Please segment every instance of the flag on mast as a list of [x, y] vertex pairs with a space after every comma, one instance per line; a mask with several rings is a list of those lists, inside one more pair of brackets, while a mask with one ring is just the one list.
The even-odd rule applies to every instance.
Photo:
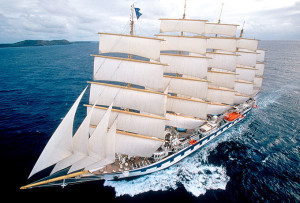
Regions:
[[143, 14], [139, 12], [140, 10], [140, 8], [134, 8], [135, 10], [136, 16], [138, 20], [139, 18], [139, 17]]

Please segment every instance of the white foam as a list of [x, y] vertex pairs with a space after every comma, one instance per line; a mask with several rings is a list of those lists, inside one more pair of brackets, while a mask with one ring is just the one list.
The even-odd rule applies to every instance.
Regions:
[[116, 192], [116, 196], [128, 195], [132, 196], [150, 191], [166, 191], [171, 189], [176, 190], [179, 185], [183, 185], [187, 191], [195, 196], [199, 196], [206, 193], [207, 190], [212, 189], [225, 189], [228, 182], [230, 178], [226, 174], [225, 168], [211, 165], [207, 164], [207, 157], [210, 151], [212, 151], [218, 144], [212, 143], [203, 149], [190, 156], [186, 158], [180, 162], [164, 170], [160, 171], [147, 175], [131, 180], [109, 181], [105, 181], [104, 186], [109, 186], [114, 187]]

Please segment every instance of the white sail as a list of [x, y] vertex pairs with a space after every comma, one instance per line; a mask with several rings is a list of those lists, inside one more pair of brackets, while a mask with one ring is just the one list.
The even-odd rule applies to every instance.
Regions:
[[168, 91], [172, 93], [175, 93], [192, 97], [200, 98], [201, 99], [205, 99], [206, 97], [208, 85], [208, 81], [204, 80], [194, 79], [180, 77], [164, 76], [164, 85], [165, 89], [168, 85], [169, 88]]
[[[116, 118], [118, 119], [118, 130], [120, 130], [141, 134], [148, 136], [153, 137], [164, 139], [165, 122], [166, 120], [162, 117], [157, 117], [149, 115], [131, 112], [114, 109], [113, 108], [109, 121], [109, 127], [113, 123]], [[91, 125], [97, 125], [103, 116], [106, 111], [106, 108], [100, 107], [96, 107], [92, 116], [91, 123]], [[87, 112], [91, 111], [91, 106], [87, 106]]]
[[260, 88], [261, 88], [263, 80], [263, 78], [261, 77], [255, 77], [254, 80], [254, 86]]
[[259, 76], [263, 76], [264, 72], [265, 64], [263, 63], [256, 63], [255, 69], [256, 67], [257, 71], [256, 69], [256, 75]]
[[201, 54], [205, 54], [206, 52], [206, 38], [202, 37], [196, 37], [180, 36], [162, 35], [158, 35], [156, 36], [160, 39], [166, 40], [161, 42], [161, 46], [160, 50], [164, 51], [171, 50], [184, 51], [196, 53]]
[[239, 65], [243, 65], [248, 66], [255, 67], [256, 63], [256, 61], [257, 53], [255, 52], [238, 51], [237, 51], [236, 53], [238, 54], [237, 60], [237, 64]]
[[132, 54], [152, 59], [158, 61], [159, 61], [160, 45], [161, 40], [154, 38], [143, 37], [127, 35], [114, 34], [106, 33], [99, 33], [100, 35], [99, 49], [100, 53], [112, 53], [110, 52], [125, 53]]
[[72, 144], [73, 128], [73, 124], [76, 111], [81, 100], [87, 88], [88, 87], [86, 87], [77, 99], [54, 133], [48, 142], [31, 172], [29, 176], [29, 178], [33, 175], [42, 170], [62, 160], [71, 155], [72, 155]]
[[207, 110], [207, 114], [221, 114], [225, 112], [226, 111], [232, 107], [228, 105], [223, 105], [219, 104], [221, 105], [215, 104], [208, 104]]
[[186, 116], [192, 116], [197, 118], [206, 119], [207, 117], [207, 103], [191, 99], [182, 98], [178, 97], [168, 96], [167, 103], [167, 111], [171, 111]]
[[72, 141], [73, 143], [73, 148], [72, 155], [58, 162], [53, 169], [51, 173], [52, 174], [58, 171], [70, 166], [83, 158], [88, 155], [88, 148], [89, 130], [90, 122], [91, 118], [95, 105], [94, 105], [81, 124], [73, 137]]
[[235, 73], [224, 72], [218, 71], [208, 71], [207, 76], [207, 80], [212, 82], [214, 86], [224, 87], [226, 88], [233, 89], [234, 87], [234, 82], [236, 77]]
[[253, 83], [245, 81], [235, 81], [235, 88], [234, 88], [238, 93], [248, 95], [252, 95], [253, 93]]
[[265, 50], [259, 49], [257, 49], [256, 52], [258, 53], [257, 57], [256, 61], [257, 59], [257, 62], [264, 62], [265, 58]]
[[211, 23], [206, 23], [205, 26], [205, 33], [208, 34], [212, 34], [223, 35], [232, 36], [232, 37], [236, 35], [237, 26], [239, 25], [229, 24]]
[[117, 120], [115, 120], [109, 130], [106, 137], [105, 144], [105, 158], [92, 164], [85, 167], [85, 170], [97, 170], [101, 168], [102, 168], [108, 164], [112, 163], [115, 161], [116, 145], [116, 132]]
[[157, 140], [149, 139], [141, 137], [131, 135], [128, 133], [124, 133], [118, 132], [116, 138], [116, 153], [125, 154], [131, 156], [147, 157], [151, 157], [154, 152], [161, 146], [163, 142]]
[[246, 95], [236, 94], [235, 95], [234, 100], [234, 104], [239, 104], [243, 103], [249, 99], [250, 97]]
[[163, 63], [169, 64], [169, 66], [163, 66], [163, 68], [165, 73], [175, 73], [187, 75], [192, 76], [199, 78], [205, 78], [207, 74], [208, 61], [211, 61], [206, 57], [201, 57], [184, 55], [166, 54], [161, 53], [160, 60]]
[[101, 56], [95, 56], [94, 61], [94, 80], [101, 80], [116, 81], [134, 84], [147, 87], [155, 90], [162, 91], [162, 87], [163, 65], [159, 63], [154, 63], [143, 61], [133, 60], [120, 58]]
[[200, 126], [201, 125], [206, 121], [201, 119], [196, 119], [192, 117], [182, 116], [174, 114], [171, 114], [167, 113], [166, 116], [167, 119], [169, 119], [169, 121], [167, 121], [167, 125], [179, 128], [189, 129], [193, 129]]
[[255, 81], [254, 80], [255, 75], [256, 71], [256, 69], [252, 68], [239, 67], [239, 65], [236, 69], [236, 73], [238, 74], [236, 77], [237, 79], [244, 80], [251, 82]]
[[228, 104], [233, 105], [234, 101], [234, 99], [235, 91], [231, 90], [216, 88], [208, 88], [207, 93], [207, 100], [212, 102], [216, 102]]
[[224, 37], [211, 37], [207, 39], [207, 48], [210, 49], [214, 49], [226, 51], [233, 52], [237, 51], [236, 50], [236, 38]]
[[258, 40], [254, 39], [239, 38], [238, 40], [237, 38], [237, 48], [246, 49], [252, 51], [256, 51], [258, 46]]
[[236, 68], [236, 61], [237, 57], [236, 54], [217, 53], [214, 52], [207, 52], [206, 55], [212, 59], [208, 60], [208, 66], [213, 68], [217, 68], [225, 70], [232, 71], [234, 72]]
[[[165, 111], [164, 106], [165, 95], [162, 93], [151, 91], [146, 90], [142, 89], [130, 88], [122, 86], [91, 82], [91, 86], [89, 103], [94, 104], [99, 97], [97, 104], [100, 105], [104, 105], [109, 106], [114, 100], [114, 105], [118, 107], [124, 108], [128, 108], [146, 112], [164, 116]], [[98, 96], [100, 92], [100, 97]]]
[[95, 130], [91, 136], [90, 135], [88, 146], [88, 155], [86, 156], [82, 159], [72, 165], [68, 172], [69, 173], [79, 170], [88, 166], [104, 159], [105, 159], [105, 148], [107, 133], [108, 124], [112, 107], [112, 103], [97, 126]]
[[161, 20], [160, 29], [160, 33], [167, 32], [186, 32], [198, 34], [203, 34], [205, 31], [205, 24], [206, 20], [200, 20], [182, 19], [159, 19]]

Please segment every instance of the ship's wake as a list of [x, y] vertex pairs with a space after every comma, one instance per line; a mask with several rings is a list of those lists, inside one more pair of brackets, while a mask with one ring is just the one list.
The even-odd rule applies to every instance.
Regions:
[[151, 191], [162, 191], [175, 190], [179, 187], [182, 186], [190, 193], [195, 196], [199, 196], [205, 194], [207, 190], [212, 189], [225, 189], [227, 184], [230, 179], [226, 174], [226, 169], [223, 167], [215, 166], [207, 163], [207, 158], [209, 154], [218, 144], [220, 142], [224, 141], [224, 138], [210, 144], [194, 154], [184, 159], [178, 163], [164, 170], [160, 171], [131, 180], [109, 181], [105, 181], [104, 186], [114, 187], [117, 196], [127, 195], [134, 196], [143, 193]]
[[206, 190], [211, 189], [225, 189], [226, 185], [230, 178], [226, 174], [226, 170], [223, 168], [210, 165], [204, 165], [194, 160], [195, 157], [192, 158], [188, 158], [181, 162], [167, 169], [148, 175], [143, 176], [129, 181], [125, 180], [119, 181], [107, 181], [103, 184], [106, 186], [110, 186], [115, 188], [116, 196], [128, 195], [133, 196], [150, 191], [165, 191], [173, 189], [173, 190], [177, 189], [180, 185], [184, 186], [186, 190], [195, 196], [198, 196], [206, 193]]

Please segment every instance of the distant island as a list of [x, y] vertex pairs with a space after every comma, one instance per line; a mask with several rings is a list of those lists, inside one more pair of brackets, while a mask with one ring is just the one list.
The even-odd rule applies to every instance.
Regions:
[[25, 40], [23, 41], [22, 41], [10, 44], [0, 44], [0, 48], [9, 47], [18, 47], [35, 46], [41, 46], [58, 45], [68, 45], [73, 43], [66, 40], [49, 40], [51, 41], [45, 40]]

